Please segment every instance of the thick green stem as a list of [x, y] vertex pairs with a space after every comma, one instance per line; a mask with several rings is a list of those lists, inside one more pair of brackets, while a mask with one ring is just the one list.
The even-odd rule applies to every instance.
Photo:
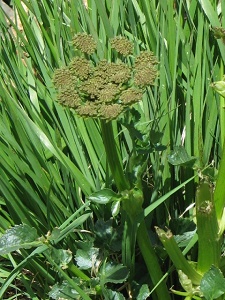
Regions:
[[223, 233], [223, 231], [225, 228], [225, 221], [222, 220], [223, 215], [224, 217], [225, 198], [224, 177], [225, 179], [225, 140], [224, 138], [222, 154], [221, 158], [220, 163], [218, 174], [216, 182], [216, 186], [214, 194], [214, 199], [216, 214], [218, 221], [219, 222], [223, 222], [223, 224], [219, 224], [220, 226], [220, 232]]
[[212, 265], [219, 266], [221, 246], [220, 244], [219, 229], [215, 209], [213, 198], [213, 193], [212, 188], [208, 182], [201, 182], [197, 190], [196, 195], [196, 214], [197, 222], [198, 244], [198, 264], [197, 268], [199, 272], [203, 274], [209, 270]]
[[68, 265], [68, 269], [77, 277], [81, 279], [86, 281], [90, 281], [90, 278], [76, 266], [72, 263]]
[[168, 230], [167, 232], [157, 227], [156, 226], [156, 231], [159, 237], [169, 256], [177, 270], [181, 270], [192, 282], [195, 285], [199, 285], [202, 277], [194, 268], [185, 258], [177, 244], [171, 231]]
[[129, 183], [126, 178], [124, 174], [121, 158], [118, 153], [118, 150], [116, 146], [116, 142], [114, 137], [112, 125], [112, 122], [107, 122], [103, 120], [101, 120], [102, 137], [106, 153], [107, 160], [109, 164], [112, 175], [118, 189], [120, 191], [128, 190], [129, 188]]
[[[101, 121], [102, 135], [103, 140], [105, 148], [107, 158], [112, 174], [114, 180], [119, 191], [122, 192], [124, 198], [123, 201], [123, 208], [127, 218], [130, 218], [126, 224], [130, 224], [131, 221], [133, 225], [137, 222], [138, 215], [143, 211], [142, 206], [143, 198], [142, 191], [133, 189], [134, 190], [130, 190], [130, 186], [128, 181], [124, 174], [122, 164], [121, 157], [119, 156], [115, 141], [113, 132], [112, 123], [110, 122]], [[156, 292], [158, 299], [171, 300], [167, 287], [164, 281], [160, 282], [163, 276], [157, 257], [151, 244], [149, 238], [144, 219], [139, 226], [137, 232], [137, 241], [141, 252], [144, 259], [152, 281], [155, 287], [157, 284]], [[124, 253], [125, 260], [130, 262], [131, 265], [134, 252], [133, 254], [133, 246], [135, 242], [127, 235], [126, 245], [124, 247], [125, 250], [129, 249], [128, 253]], [[127, 232], [135, 234], [135, 232], [131, 229], [134, 227], [130, 225], [131, 228], [127, 228]]]
[[[151, 279], [154, 286], [155, 286], [159, 283], [163, 276], [158, 260], [152, 245], [149, 239], [149, 238], [146, 226], [144, 219], [140, 224], [137, 233], [137, 241], [142, 255], [144, 259]], [[171, 300], [171, 298], [166, 285], [164, 281], [162, 281], [158, 286], [156, 289], [156, 293], [159, 300], [163, 299], [164, 300]]]

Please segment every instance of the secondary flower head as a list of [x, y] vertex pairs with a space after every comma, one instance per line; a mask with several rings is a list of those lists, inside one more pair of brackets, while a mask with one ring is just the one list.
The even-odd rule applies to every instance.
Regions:
[[112, 48], [113, 48], [119, 53], [125, 56], [129, 56], [128, 55], [133, 53], [133, 46], [132, 42], [127, 39], [126, 37], [118, 36], [116, 37], [115, 37], [110, 40]]
[[152, 52], [144, 51], [140, 53], [140, 55], [136, 57], [135, 62], [135, 66], [134, 72], [135, 70], [134, 79], [134, 83], [138, 86], [142, 87], [146, 87], [153, 84], [157, 75], [157, 67], [156, 67], [158, 63], [155, 56], [154, 56]]
[[96, 43], [93, 37], [92, 36], [85, 33], [79, 33], [75, 35], [72, 41], [73, 45], [79, 50], [84, 53], [91, 54], [95, 52], [96, 48]]
[[[83, 117], [102, 118], [102, 119], [111, 120], [116, 118], [130, 106], [141, 100], [146, 87], [154, 83], [157, 73], [156, 67], [158, 63], [152, 52], [144, 51], [134, 58], [134, 64], [129, 62], [124, 58], [123, 62], [118, 59], [113, 62], [103, 59], [96, 61], [96, 54], [93, 60], [91, 55], [96, 48], [96, 44], [92, 36], [82, 33], [78, 33], [73, 40], [74, 47], [84, 53], [84, 55], [76, 56], [68, 65], [56, 70], [54, 75], [53, 82], [58, 92], [58, 101], [63, 105], [75, 109], [76, 113]], [[132, 54], [133, 46], [131, 42], [124, 37], [116, 37], [111, 39], [112, 47], [117, 51], [124, 56]], [[89, 54], [88, 59], [86, 54]]]
[[71, 73], [78, 77], [79, 79], [84, 80], [88, 79], [89, 75], [92, 73], [93, 69], [93, 67], [89, 60], [86, 59], [81, 57], [75, 57], [70, 63], [68, 66], [69, 69]]
[[137, 88], [133, 87], [132, 87], [122, 92], [120, 98], [122, 102], [125, 106], [129, 106], [141, 100], [143, 95], [143, 91]]

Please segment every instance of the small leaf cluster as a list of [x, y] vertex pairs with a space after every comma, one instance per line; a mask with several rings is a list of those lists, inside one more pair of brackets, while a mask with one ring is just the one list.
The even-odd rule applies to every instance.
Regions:
[[80, 51], [80, 56], [76, 56], [68, 65], [56, 70], [55, 69], [53, 81], [58, 93], [58, 102], [67, 107], [74, 109], [79, 116], [86, 117], [99, 118], [109, 120], [115, 119], [130, 106], [141, 100], [146, 88], [154, 83], [157, 73], [157, 66], [158, 62], [152, 52], [144, 51], [135, 57], [133, 54], [133, 45], [129, 40], [124, 37], [116, 37], [110, 40], [112, 49], [124, 58], [132, 57], [133, 65], [129, 64], [128, 59], [117, 59], [114, 62], [103, 59], [96, 61], [96, 43], [91, 35], [84, 33], [78, 33], [73, 40], [73, 44], [76, 49]]

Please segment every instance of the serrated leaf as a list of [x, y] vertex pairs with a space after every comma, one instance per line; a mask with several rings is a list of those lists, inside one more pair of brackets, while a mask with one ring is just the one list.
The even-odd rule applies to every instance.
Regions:
[[129, 274], [129, 269], [121, 264], [108, 263], [104, 263], [100, 271], [100, 281], [103, 285], [109, 282], [112, 283], [120, 283], [124, 282], [127, 278]]
[[200, 289], [206, 299], [207, 300], [212, 300], [217, 298], [225, 293], [225, 278], [224, 278], [222, 273], [217, 267], [213, 266], [212, 266], [209, 271], [205, 273], [201, 281], [200, 285]]
[[106, 188], [104, 189], [103, 189], [90, 195], [87, 199], [95, 203], [102, 204], [106, 204], [113, 201], [117, 200], [121, 197], [120, 196], [111, 190]]
[[112, 225], [112, 220], [105, 221], [100, 219], [95, 223], [94, 230], [96, 236], [95, 243], [100, 249], [104, 248], [108, 250], [117, 251], [121, 249], [122, 230], [124, 230], [119, 226], [118, 225], [115, 229]]
[[105, 298], [105, 299], [120, 300], [124, 300], [126, 299], [121, 293], [113, 291], [109, 289], [105, 289], [103, 292], [103, 294]]
[[138, 297], [137, 295], [137, 300], [144, 300], [148, 298], [150, 294], [150, 291], [147, 284], [143, 284], [140, 289], [139, 292]]
[[48, 253], [57, 265], [61, 267], [62, 269], [66, 269], [67, 268], [69, 263], [72, 259], [72, 252], [70, 250], [66, 250], [60, 249], [50, 248], [52, 249], [48, 249]]
[[174, 237], [179, 247], [186, 247], [195, 234], [196, 232], [196, 230], [192, 231], [186, 232], [184, 234], [180, 235], [175, 235]]
[[196, 230], [196, 225], [193, 221], [188, 218], [178, 218], [174, 219], [171, 219], [169, 223], [169, 227], [171, 231], [172, 231], [174, 235], [181, 235], [187, 232], [188, 232]]
[[61, 233], [61, 230], [58, 228], [53, 228], [52, 232], [51, 233], [48, 238], [48, 240], [53, 241], [58, 239]]
[[76, 253], [75, 259], [77, 263], [77, 264], [80, 268], [81, 269], [85, 270], [93, 268], [93, 266], [94, 266], [99, 263], [99, 260], [97, 258], [99, 254], [99, 249], [97, 248], [91, 247], [90, 249], [86, 250], [78, 249]]
[[37, 241], [38, 236], [37, 233], [36, 229], [25, 224], [20, 224], [22, 225], [17, 225], [9, 229], [1, 236], [0, 241], [0, 255], [6, 254], [17, 250], [21, 248], [28, 249], [28, 248], [40, 246], [42, 243], [41, 241]]
[[49, 293], [50, 298], [58, 300], [59, 299], [64, 299], [69, 300], [78, 299], [80, 299], [76, 297], [79, 296], [79, 295], [76, 290], [71, 287], [68, 282], [65, 281], [61, 284], [55, 284], [52, 288], [52, 289]]
[[156, 131], [152, 129], [150, 133], [150, 139], [151, 141], [154, 145], [160, 142], [163, 136], [163, 133], [158, 131]]
[[147, 284], [140, 284], [135, 281], [132, 281], [131, 288], [133, 292], [132, 294], [133, 298], [139, 300], [143, 300], [148, 299], [148, 298], [151, 293]]
[[189, 156], [186, 150], [183, 146], [176, 146], [172, 152], [168, 155], [168, 159], [169, 163], [170, 163], [175, 166], [183, 166], [192, 167], [194, 164], [196, 160], [196, 158], [192, 156]]

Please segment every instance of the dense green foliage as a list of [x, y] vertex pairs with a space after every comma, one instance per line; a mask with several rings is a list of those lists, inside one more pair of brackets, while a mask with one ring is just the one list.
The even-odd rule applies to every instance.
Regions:
[[[225, 224], [224, 215], [225, 190], [223, 185], [225, 168], [225, 117], [224, 84], [223, 80], [225, 57], [224, 33], [225, 23], [225, 1], [205, 0], [113, 0], [88, 0], [88, 8], [80, 1], [55, 0], [24, 1], [14, 0], [13, 5], [24, 28], [20, 31], [17, 26], [18, 19], [14, 22], [0, 11], [0, 211], [0, 299], [9, 299], [151, 299], [224, 299], [225, 287], [225, 262], [223, 257], [224, 245], [222, 238]], [[157, 59], [158, 74], [153, 85], [141, 91], [142, 100], [129, 108], [115, 120], [107, 122], [98, 118], [81, 118], [76, 111], [60, 104], [54, 84], [54, 75], [57, 69], [65, 69], [78, 54], [74, 46], [74, 36], [81, 31], [90, 34], [96, 43], [98, 59], [110, 61], [117, 58], [110, 47], [110, 40], [117, 36], [126, 37], [134, 46], [134, 57], [142, 51], [152, 52]]]

